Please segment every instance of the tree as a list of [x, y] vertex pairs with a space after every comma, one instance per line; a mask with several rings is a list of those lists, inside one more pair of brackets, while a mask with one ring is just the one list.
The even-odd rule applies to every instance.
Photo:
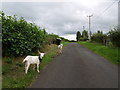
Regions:
[[80, 39], [80, 41], [84, 41], [88, 40], [88, 33], [85, 29], [82, 33], [82, 35]]
[[83, 38], [88, 38], [88, 33], [85, 29], [82, 33]]
[[81, 34], [78, 30], [76, 36], [77, 41], [80, 41]]
[[103, 32], [99, 30], [98, 29], [98, 34], [103, 34]]
[[114, 46], [120, 47], [120, 29], [118, 28], [114, 28], [114, 30], [111, 30], [109, 33], [110, 40]]
[[98, 30], [98, 32], [93, 34], [91, 37], [91, 41], [94, 42], [104, 44], [106, 44], [107, 35], [105, 34], [103, 34], [103, 32]]

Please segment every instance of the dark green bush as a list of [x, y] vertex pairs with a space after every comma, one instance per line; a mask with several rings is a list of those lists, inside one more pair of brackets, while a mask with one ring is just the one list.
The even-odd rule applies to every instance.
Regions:
[[80, 41], [81, 34], [80, 31], [77, 31], [76, 36], [76, 40], [79, 41]]
[[56, 44], [56, 39], [60, 36], [53, 34], [49, 34], [48, 36], [48, 40], [46, 41], [50, 44], [48, 45], [52, 44]]
[[89, 40], [89, 39], [85, 37], [81, 37], [80, 40], [81, 41], [85, 41]]
[[97, 43], [105, 44], [106, 43], [107, 35], [103, 34], [102, 32], [98, 31], [98, 33], [93, 34], [91, 37], [91, 41]]
[[[85, 41], [89, 40], [88, 37], [88, 32], [85, 30], [81, 32], [79, 31], [77, 31], [76, 36], [76, 40], [79, 41]], [[81, 34], [82, 32], [82, 36]]]
[[115, 29], [115, 27], [113, 31], [112, 29], [109, 33], [109, 36], [111, 41], [114, 46], [120, 47], [120, 30], [119, 29]]
[[13, 16], [6, 16], [3, 12], [2, 15], [2, 41], [2, 45], [3, 45], [2, 49], [3, 53], [2, 51], [3, 56], [15, 56], [22, 55], [20, 56], [30, 54], [32, 52], [34, 52], [43, 47], [43, 46], [47, 41], [47, 37], [48, 35], [46, 31], [40, 28], [34, 24], [30, 23], [29, 23], [23, 18], [17, 19], [17, 17], [16, 16], [12, 17]]

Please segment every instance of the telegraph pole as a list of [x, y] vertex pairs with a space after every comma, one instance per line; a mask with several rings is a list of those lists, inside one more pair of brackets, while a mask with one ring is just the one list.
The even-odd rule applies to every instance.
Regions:
[[120, 0], [119, 0], [118, 5], [118, 27], [120, 30]]
[[90, 18], [94, 15], [90, 15], [86, 17], [89, 17], [89, 40], [91, 40], [91, 28], [90, 30], [91, 25], [90, 21], [91, 19]]

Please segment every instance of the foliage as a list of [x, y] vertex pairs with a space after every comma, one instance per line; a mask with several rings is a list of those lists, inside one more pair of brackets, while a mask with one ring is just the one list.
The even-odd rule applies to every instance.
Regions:
[[82, 33], [82, 36], [80, 37], [80, 41], [85, 41], [89, 40], [88, 37], [88, 33], [85, 29]]
[[77, 41], [85, 41], [89, 40], [88, 37], [88, 33], [85, 29], [82, 33], [82, 36], [81, 34], [78, 30], [76, 36]]
[[107, 35], [103, 34], [101, 30], [101, 33], [99, 30], [98, 32], [92, 35], [91, 37], [91, 41], [94, 42], [103, 44], [106, 43]]
[[80, 41], [85, 41], [90, 40], [86, 37], [82, 37], [81, 36]]
[[47, 43], [49, 43], [49, 45], [54, 44], [56, 43], [56, 39], [60, 36], [53, 34], [49, 34], [47, 39]]
[[10, 16], [6, 16], [3, 12], [2, 14], [2, 39], [3, 49], [2, 47], [3, 51], [3, 56], [12, 56], [25, 55], [30, 53], [31, 52], [38, 51], [36, 50], [40, 49], [47, 40], [47, 35], [46, 31], [41, 29], [34, 24], [30, 23], [29, 23], [23, 18], [17, 19], [17, 18], [14, 14], [14, 17]]
[[78, 41], [80, 41], [81, 33], [78, 31], [77, 30], [76, 39]]
[[98, 31], [98, 32], [92, 35], [91, 40], [93, 42], [99, 43], [112, 46], [114, 45], [115, 46], [120, 47], [120, 29], [118, 28], [114, 28], [114, 29], [109, 32], [110, 33], [105, 34], [104, 35], [102, 31]]
[[109, 32], [109, 36], [112, 43], [114, 45], [118, 47], [120, 47], [120, 28], [116, 28], [118, 29], [114, 28], [114, 30], [112, 30]]
[[88, 33], [85, 29], [82, 33], [82, 37], [85, 39], [88, 39]]

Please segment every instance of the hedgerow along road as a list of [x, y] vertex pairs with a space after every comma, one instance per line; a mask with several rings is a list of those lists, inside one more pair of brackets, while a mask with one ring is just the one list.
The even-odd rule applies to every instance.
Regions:
[[41, 71], [41, 73], [37, 78], [31, 85], [30, 87], [33, 88], [118, 88], [118, 67], [102, 57], [96, 54], [80, 45], [76, 43], [70, 43], [63, 49], [63, 53], [54, 58], [54, 59], [45, 69]]

